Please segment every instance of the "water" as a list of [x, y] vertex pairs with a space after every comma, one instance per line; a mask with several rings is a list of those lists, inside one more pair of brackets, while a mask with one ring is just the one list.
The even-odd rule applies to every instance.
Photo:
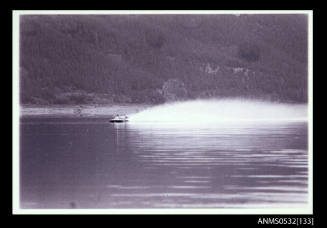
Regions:
[[249, 208], [293, 208], [305, 207], [308, 203], [308, 152], [306, 112], [306, 106], [248, 101], [229, 100], [215, 101], [211, 100], [177, 103], [155, 107], [130, 116], [130, 121], [126, 123], [109, 123], [107, 118], [22, 118], [21, 123], [21, 208], [27, 208]]
[[56, 119], [34, 118], [21, 121], [21, 208], [223, 208], [298, 207], [307, 203], [307, 163], [308, 159], [307, 142], [307, 124], [303, 122], [288, 122], [264, 124], [230, 124], [191, 126], [178, 125], [177, 123], [166, 124], [140, 123], [112, 124], [103, 119]]

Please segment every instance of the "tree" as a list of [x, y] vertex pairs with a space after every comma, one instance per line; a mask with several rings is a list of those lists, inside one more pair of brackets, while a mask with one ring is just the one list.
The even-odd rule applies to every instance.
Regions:
[[169, 80], [165, 82], [162, 88], [163, 94], [164, 97], [166, 101], [174, 101], [187, 98], [187, 91], [184, 84], [181, 80], [177, 79], [169, 79]]
[[256, 45], [252, 43], [242, 43], [244, 44], [239, 45], [238, 51], [238, 55], [240, 58], [245, 60], [249, 62], [254, 62], [259, 60], [260, 58], [260, 48]]

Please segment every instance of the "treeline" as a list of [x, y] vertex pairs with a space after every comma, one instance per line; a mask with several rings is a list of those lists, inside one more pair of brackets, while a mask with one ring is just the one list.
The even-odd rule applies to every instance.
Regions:
[[[25, 15], [21, 18], [20, 45], [20, 79], [21, 102], [35, 104], [128, 103], [160, 103], [173, 99], [191, 99], [201, 97], [224, 97], [241, 96], [291, 102], [306, 102], [307, 98], [307, 45], [306, 17], [302, 15], [246, 15], [242, 16], [228, 15], [133, 15], [69, 16]], [[208, 63], [211, 68], [206, 70]]]

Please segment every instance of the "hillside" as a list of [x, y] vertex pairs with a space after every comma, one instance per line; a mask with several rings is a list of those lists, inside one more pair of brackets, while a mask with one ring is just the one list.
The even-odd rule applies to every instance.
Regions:
[[246, 97], [288, 102], [302, 103], [307, 101], [307, 17], [302, 15], [129, 15], [22, 15], [20, 22], [20, 68], [21, 104], [88, 104], [133, 103], [157, 103], [185, 99], [221, 97]]

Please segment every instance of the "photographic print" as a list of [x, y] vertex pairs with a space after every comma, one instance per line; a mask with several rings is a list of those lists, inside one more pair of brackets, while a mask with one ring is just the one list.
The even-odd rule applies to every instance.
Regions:
[[13, 78], [14, 82], [13, 99], [13, 209], [17, 213], [140, 213], [295, 214], [312, 214], [312, 11], [13, 11]]

